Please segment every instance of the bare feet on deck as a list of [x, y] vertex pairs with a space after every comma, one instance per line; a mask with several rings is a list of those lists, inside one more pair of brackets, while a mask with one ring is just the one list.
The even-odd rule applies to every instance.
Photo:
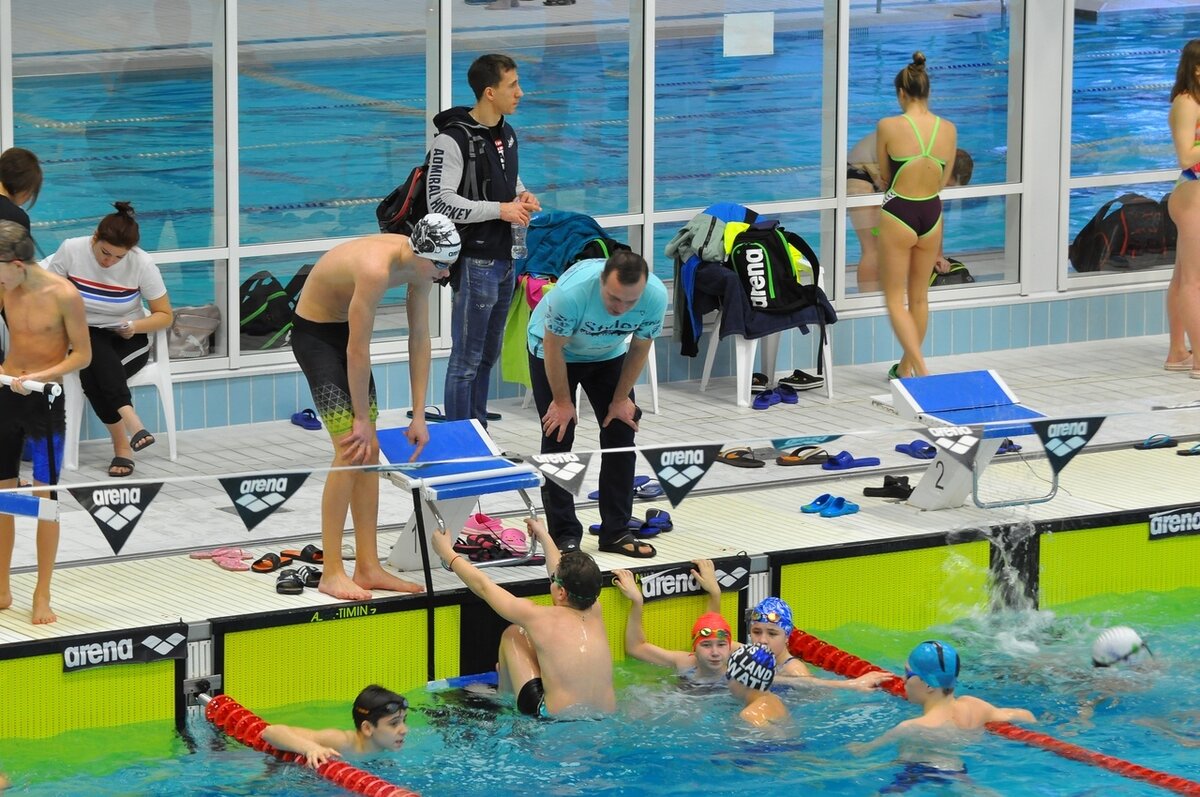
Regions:
[[41, 594], [35, 590], [32, 603], [32, 624], [47, 624], [56, 622], [58, 618], [55, 613], [51, 610], [49, 594]]
[[423, 586], [400, 578], [389, 573], [381, 568], [368, 570], [358, 565], [355, 570], [353, 580], [358, 586], [368, 589], [377, 589], [405, 593], [420, 593], [425, 591]]
[[326, 571], [321, 578], [318, 588], [320, 592], [342, 600], [350, 600], [357, 601], [368, 600], [372, 598], [372, 594], [357, 584], [348, 576], [344, 573], [335, 576]]

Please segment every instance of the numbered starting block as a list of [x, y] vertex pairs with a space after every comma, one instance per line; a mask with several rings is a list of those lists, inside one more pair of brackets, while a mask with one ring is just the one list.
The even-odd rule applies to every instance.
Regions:
[[969, 492], [977, 506], [987, 508], [1045, 502], [1053, 498], [1057, 488], [1056, 473], [1050, 495], [991, 502], [981, 502], [979, 495], [979, 477], [990, 463], [1004, 439], [1035, 434], [1029, 422], [1046, 416], [1019, 403], [1014, 393], [994, 371], [985, 370], [891, 380], [892, 407], [900, 417], [928, 424], [936, 444], [937, 455], [908, 499], [909, 504], [928, 510], [958, 507], [964, 504]]
[[[478, 496], [516, 490], [524, 501], [531, 515], [536, 517], [536, 509], [525, 490], [542, 486], [542, 476], [534, 467], [503, 458], [492, 440], [475, 419], [429, 424], [430, 439], [416, 462], [408, 462], [415, 448], [405, 438], [405, 428], [378, 430], [381, 463], [389, 466], [384, 472], [387, 479], [413, 493], [414, 511], [389, 554], [388, 564], [401, 571], [419, 571], [438, 561], [430, 546], [432, 529], [444, 529], [456, 536], [472, 513]], [[517, 564], [534, 559], [537, 541], [530, 539], [526, 556], [476, 563], [477, 567]]]

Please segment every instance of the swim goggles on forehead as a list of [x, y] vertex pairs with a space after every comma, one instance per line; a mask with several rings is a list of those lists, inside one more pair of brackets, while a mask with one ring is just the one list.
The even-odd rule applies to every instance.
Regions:
[[707, 639], [714, 638], [719, 641], [728, 641], [732, 638], [730, 632], [723, 628], [718, 628], [704, 627], [697, 630], [693, 637], [693, 646], [699, 642]]
[[400, 701], [392, 701], [367, 709], [360, 708], [359, 711], [366, 717], [381, 717], [386, 716], [404, 711], [409, 708], [409, 704], [406, 698], [401, 697]]
[[761, 612], [756, 609], [749, 609], [746, 615], [748, 622], [763, 622], [777, 624], [781, 625], [789, 622], [787, 618], [781, 613], [776, 611], [769, 611]]

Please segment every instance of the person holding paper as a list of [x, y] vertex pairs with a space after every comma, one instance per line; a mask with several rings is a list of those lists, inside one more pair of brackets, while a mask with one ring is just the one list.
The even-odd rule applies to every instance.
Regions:
[[[171, 326], [173, 314], [163, 279], [155, 262], [139, 247], [140, 231], [130, 202], [114, 202], [115, 211], [102, 219], [93, 235], [68, 239], [42, 265], [73, 283], [84, 300], [93, 361], [80, 372], [80, 381], [92, 408], [109, 431], [114, 452], [107, 472], [110, 477], [125, 477], [134, 473], [133, 455], [156, 442], [134, 409], [128, 380], [148, 362], [150, 351], [149, 334]], [[143, 298], [149, 304], [150, 314], [143, 312]]]

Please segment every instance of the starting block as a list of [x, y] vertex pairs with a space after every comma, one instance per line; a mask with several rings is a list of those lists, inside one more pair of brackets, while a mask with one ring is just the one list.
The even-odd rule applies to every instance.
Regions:
[[[381, 463], [391, 466], [383, 473], [389, 481], [412, 492], [415, 510], [402, 531], [387, 560], [389, 565], [401, 571], [423, 571], [437, 558], [430, 546], [432, 529], [444, 529], [456, 534], [464, 525], [480, 495], [517, 490], [534, 518], [538, 514], [525, 490], [542, 486], [543, 478], [534, 467], [505, 459], [479, 423], [473, 419], [429, 424], [430, 439], [416, 462], [408, 463], [414, 449], [404, 435], [405, 428], [378, 430]], [[518, 564], [532, 559], [536, 553], [536, 540], [531, 538], [527, 554], [522, 557], [474, 563], [478, 567]]]
[[937, 446], [937, 455], [908, 499], [909, 504], [927, 510], [958, 507], [964, 504], [969, 491], [977, 507], [988, 508], [1045, 502], [1052, 499], [1057, 489], [1057, 473], [1049, 495], [1005, 501], [982, 502], [979, 497], [979, 477], [989, 464], [1005, 438], [1035, 434], [1029, 421], [1044, 417], [1042, 413], [1020, 404], [1016, 396], [995, 371], [985, 370], [891, 380], [892, 407], [900, 417], [920, 421], [931, 427], [970, 426], [985, 425], [972, 462], [965, 464]]

